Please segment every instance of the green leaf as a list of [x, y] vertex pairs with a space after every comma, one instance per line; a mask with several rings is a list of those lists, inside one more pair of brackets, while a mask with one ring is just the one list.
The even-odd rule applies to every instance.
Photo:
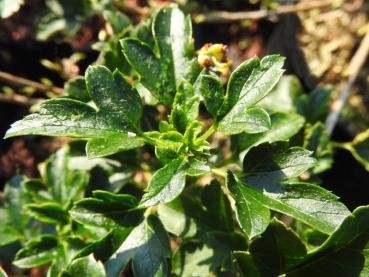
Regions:
[[70, 211], [71, 217], [76, 221], [82, 224], [92, 225], [92, 226], [109, 228], [120, 227], [128, 227], [135, 226], [141, 219], [143, 211], [135, 208], [137, 201], [132, 195], [116, 195], [108, 192], [98, 191], [94, 193], [95, 198], [86, 198], [76, 202], [74, 207]]
[[8, 276], [4, 270], [0, 267], [0, 277], [7, 277]]
[[219, 118], [225, 117], [221, 121], [227, 121], [235, 115], [244, 112], [265, 97], [276, 84], [283, 73], [282, 67], [285, 59], [277, 55], [272, 55], [264, 58], [260, 61], [256, 56], [246, 61], [233, 71], [230, 77], [224, 102], [219, 113]]
[[115, 228], [110, 231], [100, 239], [91, 243], [79, 251], [73, 258], [79, 258], [90, 255], [92, 252], [95, 258], [104, 262], [108, 260], [117, 250], [120, 246], [126, 239], [133, 229], [134, 228]]
[[287, 272], [287, 277], [304, 277], [316, 275], [323, 271], [326, 276], [343, 276], [347, 277], [368, 276], [369, 272], [369, 206], [364, 206], [356, 209], [352, 214], [348, 216], [334, 233], [319, 248], [308, 254], [306, 258], [301, 262], [299, 266], [294, 269]]
[[[334, 195], [321, 187], [311, 184], [306, 183], [292, 182], [281, 184], [276, 182], [268, 183], [259, 183], [251, 185], [243, 181], [238, 183], [230, 172], [227, 179], [227, 187], [236, 187], [240, 191], [247, 202], [250, 202], [250, 210], [253, 203], [257, 204], [257, 207], [262, 206], [286, 214], [311, 226], [326, 234], [331, 234], [342, 222], [349, 214], [348, 210], [342, 203], [338, 202], [338, 198]], [[266, 221], [264, 213], [257, 213], [259, 209], [253, 209], [253, 219], [254, 223], [260, 220]]]
[[23, 234], [25, 230], [26, 226], [30, 220], [30, 217], [26, 214], [25, 209], [25, 205], [27, 205], [31, 200], [22, 187], [23, 177], [19, 176], [15, 176], [4, 186], [4, 212], [7, 216], [9, 227], [11, 226], [21, 234]]
[[218, 269], [211, 266], [215, 265], [213, 264], [219, 265], [222, 261], [222, 257], [216, 253], [214, 249], [200, 242], [188, 242], [180, 246], [180, 248], [175, 251], [172, 260], [172, 270], [176, 276], [184, 277], [201, 276], [212, 276], [212, 272], [216, 271]]
[[342, 147], [347, 150], [350, 151], [353, 156], [358, 162], [362, 164], [367, 171], [369, 171], [369, 130], [367, 130], [357, 135], [352, 142], [344, 143], [339, 147]]
[[174, 125], [179, 132], [184, 133], [188, 125], [193, 121], [197, 119], [199, 111], [200, 98], [195, 95], [193, 86], [188, 82], [183, 80], [179, 83], [176, 95], [175, 96], [174, 102], [172, 106], [172, 111], [169, 117], [170, 122]]
[[305, 245], [294, 231], [286, 226], [280, 221], [274, 218], [265, 232], [258, 238], [252, 242], [249, 248], [253, 260], [259, 271], [261, 276], [279, 276], [295, 266], [303, 260], [307, 253]]
[[142, 207], [149, 207], [157, 204], [158, 203], [167, 203], [171, 201], [179, 195], [182, 191], [184, 189], [186, 172], [185, 167], [186, 167], [186, 163], [184, 158], [179, 158], [169, 163], [162, 168], [157, 171], [152, 177], [149, 183], [147, 188], [147, 192], [141, 200], [140, 205]]
[[214, 180], [210, 185], [204, 187], [201, 197], [202, 197], [202, 201], [208, 213], [209, 219], [214, 225], [218, 227], [218, 230], [221, 230], [227, 232], [233, 231], [233, 227], [232, 212], [231, 207], [229, 201], [225, 195], [223, 191], [219, 182]]
[[227, 186], [233, 197], [235, 201], [236, 213], [237, 219], [243, 231], [245, 232], [249, 239], [251, 239], [260, 234], [264, 232], [269, 224], [270, 218], [270, 213], [269, 209], [262, 204], [253, 200], [250, 196], [245, 194], [247, 191], [243, 189], [243, 187], [234, 182], [233, 177], [228, 176]]
[[242, 251], [236, 251], [232, 253], [232, 259], [233, 265], [236, 271], [240, 276], [245, 277], [249, 276], [256, 277], [261, 277], [260, 273], [257, 268], [253, 259], [250, 253]]
[[327, 116], [329, 112], [329, 103], [331, 92], [333, 91], [333, 87], [328, 87], [318, 88], [312, 91], [308, 94], [301, 95], [297, 102], [297, 109], [298, 113], [299, 113], [305, 117], [306, 121], [313, 124], [319, 121], [325, 122]]
[[105, 271], [104, 266], [100, 261], [96, 261], [93, 255], [91, 253], [90, 255], [82, 258], [78, 258], [73, 261], [72, 262], [69, 267], [68, 272], [71, 276], [76, 277], [82, 277], [86, 276], [97, 277], [105, 277], [106, 275]]
[[69, 217], [68, 213], [60, 204], [56, 203], [44, 203], [40, 204], [31, 204], [26, 206], [28, 213], [37, 219], [43, 222], [54, 224], [64, 225], [68, 224], [69, 220]]
[[255, 186], [273, 184], [285, 179], [298, 176], [314, 165], [315, 159], [309, 156], [313, 153], [300, 147], [293, 147], [289, 148], [288, 142], [276, 142], [271, 144], [265, 143], [252, 148], [244, 157], [243, 168], [244, 175], [243, 179], [247, 184]]
[[184, 238], [191, 237], [195, 235], [197, 231], [197, 226], [194, 219], [190, 217], [186, 214], [186, 206], [190, 205], [190, 203], [182, 203], [188, 199], [179, 197], [169, 203], [158, 205], [158, 215], [162, 223], [167, 231], [173, 234]]
[[206, 161], [204, 161], [196, 159], [190, 159], [188, 163], [188, 168], [186, 171], [186, 175], [195, 177], [203, 175], [209, 173], [211, 170], [210, 166], [209, 165], [208, 166]]
[[222, 85], [219, 79], [211, 75], [203, 75], [200, 80], [199, 88], [200, 92], [204, 99], [204, 103], [207, 110], [211, 115], [216, 116], [218, 111], [222, 104], [224, 100], [224, 90]]
[[242, 109], [233, 109], [219, 122], [218, 129], [220, 131], [227, 134], [238, 134], [244, 132], [254, 134], [268, 131], [271, 127], [271, 122], [270, 118], [268, 114], [264, 109], [257, 107], [246, 109], [240, 106], [238, 107]]
[[108, 276], [118, 276], [126, 267], [130, 260], [132, 260], [132, 267], [135, 276], [145, 276], [149, 277], [154, 276], [169, 276], [169, 267], [167, 259], [170, 258], [171, 254], [168, 235], [161, 223], [156, 217], [151, 215], [139, 225], [135, 228], [111, 258], [105, 263], [106, 270]]
[[[70, 99], [55, 99], [44, 102], [40, 107], [37, 114], [30, 115], [12, 125], [5, 137], [9, 137], [32, 134], [36, 135], [63, 136], [89, 138], [104, 138], [125, 135], [129, 132], [139, 132], [140, 121], [142, 114], [142, 105], [139, 95], [117, 71], [113, 75], [106, 67], [100, 66], [90, 66], [86, 73], [86, 82], [88, 91], [97, 108], [97, 109], [82, 102]], [[101, 149], [103, 141], [98, 141]], [[107, 143], [105, 147], [110, 147]]]
[[15, 259], [13, 263], [18, 267], [23, 268], [30, 268], [39, 266], [45, 264], [49, 262], [55, 258], [58, 252], [58, 242], [55, 236], [51, 235], [43, 235], [35, 239], [28, 241], [20, 251], [16, 255]]
[[67, 81], [64, 86], [64, 90], [67, 97], [84, 102], [87, 102], [91, 100], [91, 98], [87, 90], [85, 78], [81, 76], [79, 76], [74, 78]]
[[291, 75], [287, 75], [281, 77], [279, 81], [273, 90], [264, 98], [260, 101], [257, 105], [264, 108], [268, 110], [281, 112], [288, 113], [296, 112], [296, 105], [298, 104], [299, 98], [301, 95], [305, 94], [304, 90], [299, 80], [296, 76]]
[[133, 133], [124, 134], [123, 133], [118, 135], [101, 138], [98, 138], [89, 140], [86, 146], [86, 153], [88, 158], [94, 158], [108, 156], [119, 152], [141, 147], [145, 144], [144, 140]]
[[293, 136], [303, 127], [305, 121], [303, 117], [297, 114], [289, 113], [284, 113], [278, 112], [270, 115], [271, 123], [271, 128], [265, 132], [254, 134], [240, 134], [232, 138], [232, 148], [236, 151], [240, 152], [243, 151], [242, 158], [243, 159], [244, 154], [252, 147], [268, 142], [271, 143], [290, 139]]
[[167, 7], [160, 9], [154, 19], [153, 26], [153, 34], [158, 47], [164, 71], [169, 76], [164, 76], [172, 82], [173, 77], [176, 84], [186, 76], [189, 62], [189, 57], [193, 48], [192, 39], [192, 29], [191, 20], [189, 16], [186, 17], [180, 9], [175, 4]]
[[6, 215], [4, 209], [0, 208], [0, 238], [1, 238], [0, 242], [0, 246], [6, 245], [16, 241], [20, 239], [22, 237], [19, 233], [9, 221], [10, 220]]
[[309, 149], [307, 150], [313, 151], [313, 155], [317, 162], [312, 170], [314, 174], [318, 174], [332, 167], [333, 161], [333, 149], [332, 144], [330, 140], [329, 135], [325, 127], [321, 122], [318, 122], [312, 126], [310, 125], [306, 126], [305, 131], [304, 148]]
[[1, 18], [6, 18], [17, 12], [24, 3], [24, 0], [1, 0], [0, 3], [0, 14]]
[[164, 103], [170, 103], [172, 99], [173, 95], [173, 87], [169, 93], [167, 90], [162, 90], [163, 84], [164, 73], [161, 62], [155, 55], [150, 47], [136, 39], [128, 38], [121, 40], [122, 49], [125, 56], [131, 66], [136, 70], [140, 77], [140, 82], [152, 93], [155, 98]]
[[[199, 71], [193, 68], [193, 62], [190, 57], [193, 55], [192, 34], [192, 30], [190, 18], [185, 16], [175, 5], [171, 5], [159, 10], [153, 21], [152, 27], [152, 31], [155, 44], [155, 49], [151, 48], [150, 46], [135, 39], [125, 39], [121, 40], [124, 55], [133, 68], [136, 70], [140, 77], [140, 82], [160, 101], [165, 104], [171, 104], [176, 92], [176, 85], [183, 79], [193, 82], [193, 73]], [[151, 44], [151, 40], [143, 39]]]

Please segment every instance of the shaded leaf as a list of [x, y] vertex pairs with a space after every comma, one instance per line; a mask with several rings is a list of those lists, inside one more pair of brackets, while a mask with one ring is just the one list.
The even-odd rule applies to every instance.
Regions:
[[204, 75], [200, 77], [199, 90], [204, 99], [204, 103], [207, 110], [211, 115], [216, 116], [219, 109], [223, 102], [224, 94], [224, 90], [222, 85], [219, 79], [211, 75]]
[[72, 262], [69, 267], [68, 272], [71, 276], [76, 277], [82, 277], [86, 276], [97, 277], [102, 277], [106, 276], [105, 270], [103, 265], [100, 261], [96, 261], [93, 255], [91, 253], [90, 255], [82, 258], [78, 258], [73, 261]]
[[132, 260], [132, 266], [135, 276], [169, 276], [169, 267], [167, 259], [170, 258], [171, 254], [168, 235], [159, 220], [154, 216], [150, 216], [134, 229], [111, 258], [105, 263], [106, 270], [108, 276], [118, 276], [125, 268], [130, 260]]

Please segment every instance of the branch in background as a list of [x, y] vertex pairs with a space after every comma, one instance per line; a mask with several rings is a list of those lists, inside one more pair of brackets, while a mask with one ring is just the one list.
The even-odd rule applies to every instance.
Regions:
[[332, 6], [336, 1], [330, 0], [326, 1], [305, 1], [295, 5], [291, 5], [281, 6], [275, 9], [271, 10], [259, 10], [255, 11], [235, 12], [227, 12], [223, 11], [217, 12], [213, 12], [205, 14], [199, 14], [195, 16], [194, 21], [197, 23], [224, 23], [236, 21], [247, 20], [259, 20], [267, 18], [272, 16], [305, 11], [319, 8], [323, 8]]
[[362, 40], [358, 49], [355, 53], [349, 64], [348, 69], [348, 79], [338, 99], [334, 102], [332, 106], [332, 110], [327, 119], [326, 124], [327, 130], [329, 134], [332, 134], [333, 130], [339, 119], [340, 114], [347, 101], [352, 87], [356, 80], [358, 75], [368, 56], [369, 52], [369, 23], [367, 26], [367, 30], [366, 34]]
[[47, 92], [51, 91], [57, 94], [63, 94], [65, 89], [57, 87], [53, 86], [48, 86], [41, 83], [26, 79], [25, 78], [14, 75], [1, 71], [0, 72], [0, 80], [1, 80], [7, 83], [16, 85], [21, 86], [27, 86], [32, 87], [41, 92]]
[[1, 93], [0, 94], [0, 102], [9, 103], [18, 105], [26, 107], [29, 107], [40, 103], [44, 101], [46, 99], [40, 98], [33, 98], [22, 95], [16, 94], [8, 95]]

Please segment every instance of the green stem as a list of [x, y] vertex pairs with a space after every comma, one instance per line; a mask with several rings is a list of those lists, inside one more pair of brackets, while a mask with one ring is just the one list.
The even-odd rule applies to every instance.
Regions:
[[350, 151], [352, 148], [351, 144], [346, 142], [338, 142], [332, 141], [332, 146], [336, 148], [339, 148], [344, 149]]
[[219, 168], [215, 168], [211, 170], [212, 173], [221, 177], [226, 178], [227, 176], [227, 171], [225, 169]]
[[197, 139], [196, 138], [196, 142], [200, 141], [204, 141], [215, 132], [217, 128], [217, 124], [214, 123], [204, 134]]

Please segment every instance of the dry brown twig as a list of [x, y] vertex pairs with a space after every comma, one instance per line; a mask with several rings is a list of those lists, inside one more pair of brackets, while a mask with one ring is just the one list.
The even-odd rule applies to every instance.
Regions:
[[243, 11], [245, 12], [225, 12], [227, 11], [212, 12], [205, 14], [200, 14], [196, 15], [194, 19], [196, 23], [224, 23], [245, 20], [259, 20], [271, 17], [273, 16], [306, 11], [314, 9], [329, 7], [333, 5], [337, 1], [331, 0], [322, 0], [320, 1], [304, 1], [299, 3], [295, 5], [289, 5], [281, 6], [275, 9], [271, 10]]
[[21, 77], [11, 74], [6, 72], [0, 71], [0, 80], [1, 80], [7, 83], [19, 86], [27, 86], [32, 87], [41, 92], [53, 92], [57, 94], [62, 94], [64, 93], [64, 89], [59, 87], [52, 86], [48, 86], [41, 83], [37, 82]]
[[348, 99], [351, 89], [357, 78], [359, 73], [367, 58], [369, 54], [369, 23], [367, 26], [367, 30], [366, 34], [362, 40], [358, 49], [355, 53], [349, 64], [347, 72], [348, 76], [347, 81], [342, 90], [338, 99], [334, 102], [332, 106], [332, 110], [327, 119], [326, 123], [326, 127], [329, 134], [333, 134], [332, 133], [336, 124], [339, 119], [340, 114], [346, 103]]

